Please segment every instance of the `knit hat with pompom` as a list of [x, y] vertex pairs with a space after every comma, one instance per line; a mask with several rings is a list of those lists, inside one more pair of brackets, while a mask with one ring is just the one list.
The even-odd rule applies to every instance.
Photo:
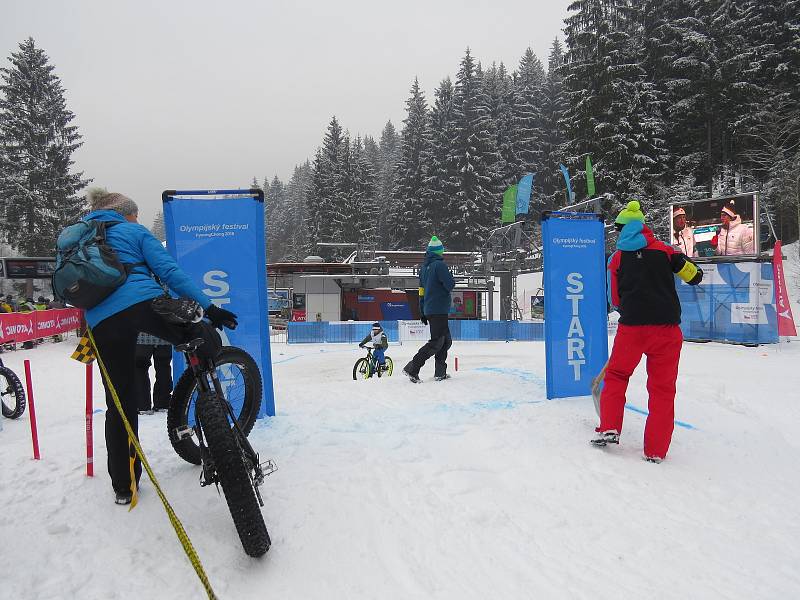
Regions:
[[124, 216], [138, 214], [138, 206], [133, 200], [122, 194], [113, 192], [109, 192], [103, 188], [92, 188], [87, 192], [87, 197], [91, 211], [104, 210], [112, 210], [117, 212]]
[[615, 221], [617, 224], [626, 225], [633, 221], [638, 221], [644, 223], [645, 217], [641, 209], [640, 202], [633, 200], [628, 202], [627, 206], [620, 212]]

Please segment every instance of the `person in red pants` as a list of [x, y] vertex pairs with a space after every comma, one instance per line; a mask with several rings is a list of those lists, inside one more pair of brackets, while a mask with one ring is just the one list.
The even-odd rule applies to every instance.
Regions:
[[600, 400], [600, 425], [591, 443], [596, 446], [618, 444], [623, 422], [625, 395], [629, 379], [644, 354], [647, 358], [648, 415], [644, 435], [644, 459], [651, 462], [662, 462], [669, 448], [674, 425], [674, 401], [679, 360], [683, 337], [679, 327], [681, 309], [675, 286], [674, 274], [691, 285], [698, 285], [704, 273], [681, 252], [658, 240], [644, 223], [645, 219], [638, 201], [632, 201], [617, 215], [616, 226], [619, 232], [617, 249], [608, 260], [608, 289], [610, 305], [620, 313], [618, 328], [604, 380], [604, 385]]

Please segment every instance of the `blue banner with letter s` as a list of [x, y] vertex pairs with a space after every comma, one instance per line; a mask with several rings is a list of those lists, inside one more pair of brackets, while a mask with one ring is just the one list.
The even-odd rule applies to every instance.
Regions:
[[263, 192], [259, 190], [169, 191], [162, 194], [164, 218], [168, 250], [182, 268], [214, 303], [238, 314], [238, 327], [233, 331], [225, 329], [221, 333], [224, 345], [236, 346], [248, 352], [260, 367], [263, 383], [263, 396], [259, 416], [275, 416], [269, 333], [265, 246]]
[[604, 227], [601, 217], [593, 213], [573, 213], [553, 212], [542, 215], [543, 258], [544, 262], [546, 381], [548, 399], [555, 398], [590, 395], [592, 380], [602, 369], [608, 358], [608, 340]]

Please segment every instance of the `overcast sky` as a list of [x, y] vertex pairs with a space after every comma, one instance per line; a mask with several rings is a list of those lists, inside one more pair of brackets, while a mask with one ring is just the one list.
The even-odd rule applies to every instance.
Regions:
[[140, 221], [150, 227], [164, 189], [248, 187], [253, 178], [277, 175], [286, 182], [294, 166], [312, 157], [333, 114], [350, 133], [377, 137], [389, 118], [400, 131], [411, 83], [417, 75], [429, 101], [442, 77], [454, 76], [467, 45], [484, 65], [502, 61], [513, 71], [526, 47], [530, 46], [546, 66], [550, 46], [556, 35], [563, 41], [563, 21], [570, 0], [482, 1], [405, 0], [401, 2], [342, 0], [312, 2], [250, 1], [178, 1], [2, 0], [0, 7], [0, 62], [6, 67], [9, 54], [29, 35], [46, 51], [67, 91], [67, 103], [83, 136], [84, 145], [75, 155], [77, 166], [97, 184], [130, 195], [140, 205]]

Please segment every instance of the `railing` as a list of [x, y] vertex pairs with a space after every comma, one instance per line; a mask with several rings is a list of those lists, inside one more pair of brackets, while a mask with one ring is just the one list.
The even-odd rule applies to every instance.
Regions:
[[[544, 322], [461, 320], [450, 320], [449, 324], [452, 338], [456, 341], [544, 341]], [[369, 334], [373, 322], [351, 322], [288, 322], [288, 343], [345, 343], [354, 344], [359, 342]], [[417, 321], [381, 321], [382, 326], [389, 340], [402, 343], [424, 341], [429, 338], [428, 328]]]

